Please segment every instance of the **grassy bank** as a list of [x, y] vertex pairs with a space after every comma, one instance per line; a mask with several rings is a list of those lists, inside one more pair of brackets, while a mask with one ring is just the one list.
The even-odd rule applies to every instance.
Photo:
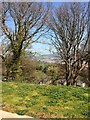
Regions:
[[21, 115], [27, 115], [38, 118], [65, 118], [63, 117], [72, 118], [86, 118], [89, 116], [88, 113], [88, 106], [90, 106], [90, 99], [88, 99], [88, 92], [89, 88], [74, 87], [60, 86], [41, 85], [34, 85], [26, 83], [21, 83], [9, 82], [5, 83], [6, 82], [2, 83], [2, 109], [6, 111], [13, 112], [14, 112]]

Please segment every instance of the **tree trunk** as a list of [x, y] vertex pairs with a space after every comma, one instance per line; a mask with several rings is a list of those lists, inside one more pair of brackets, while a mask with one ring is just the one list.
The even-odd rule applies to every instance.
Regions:
[[12, 65], [11, 68], [12, 74], [11, 72], [12, 76], [12, 80], [17, 81], [21, 79], [20, 76], [21, 76], [20, 63], [21, 62], [20, 55], [18, 54], [16, 55], [14, 55], [14, 57], [12, 61]]
[[14, 58], [11, 58], [11, 61], [8, 61], [8, 65], [6, 66], [7, 72], [7, 73], [6, 77], [7, 81], [14, 80], [12, 81], [17, 81], [21, 80], [21, 76], [22, 72], [20, 68], [21, 56], [20, 58], [21, 54], [22, 53], [16, 52], [15, 54], [15, 51], [12, 57]]
[[67, 84], [65, 85], [69, 86], [70, 84], [69, 73], [70, 75], [69, 67], [67, 63], [64, 65], [66, 66], [66, 70], [65, 75], [66, 73], [65, 77], [66, 81]]

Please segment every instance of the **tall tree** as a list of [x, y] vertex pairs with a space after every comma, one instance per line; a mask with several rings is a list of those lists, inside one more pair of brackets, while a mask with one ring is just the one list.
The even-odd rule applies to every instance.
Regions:
[[[49, 9], [44, 8], [43, 4], [42, 3], [26, 2], [27, 3], [23, 2], [5, 2], [1, 4], [3, 4], [2, 11], [2, 29], [3, 33], [6, 38], [5, 40], [4, 38], [4, 42], [8, 41], [10, 49], [11, 55], [10, 61], [8, 67], [11, 69], [8, 72], [8, 78], [11, 74], [13, 80], [16, 80], [19, 75], [18, 76], [19, 70], [18, 72], [19, 68], [20, 58], [24, 50], [32, 43], [37, 41], [44, 33], [48, 31], [46, 27], [45, 28], [46, 17], [47, 19], [47, 14]], [[45, 6], [46, 8], [46, 5]]]
[[[84, 68], [87, 63], [83, 60], [86, 55], [87, 57], [85, 46], [86, 48], [87, 42], [87, 36], [88, 38], [87, 29], [88, 20], [87, 13], [87, 4], [79, 3], [72, 3], [68, 4], [68, 3], [66, 4], [61, 6], [54, 11], [53, 15], [52, 17], [52, 13], [50, 19], [49, 26], [53, 32], [51, 35], [51, 41], [55, 48], [56, 48], [57, 52], [60, 57], [65, 63], [65, 76], [67, 83], [67, 85], [74, 84], [76, 82], [76, 78], [78, 77], [80, 71], [84, 69]], [[80, 50], [80, 47], [83, 42], [84, 45], [83, 50]]]

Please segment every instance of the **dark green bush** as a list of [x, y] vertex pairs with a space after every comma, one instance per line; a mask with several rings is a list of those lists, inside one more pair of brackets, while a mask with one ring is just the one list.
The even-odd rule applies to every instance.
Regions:
[[25, 109], [26, 110], [16, 110], [15, 112], [19, 115], [23, 115], [27, 112], [29, 111]]

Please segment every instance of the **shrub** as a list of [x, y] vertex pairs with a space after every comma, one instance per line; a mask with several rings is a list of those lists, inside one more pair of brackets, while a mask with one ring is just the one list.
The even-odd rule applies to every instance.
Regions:
[[32, 82], [32, 79], [34, 79], [34, 75], [33, 74], [35, 70], [35, 63], [34, 62], [27, 59], [23, 59], [21, 65], [22, 70], [23, 80], [24, 81]]
[[16, 110], [15, 112], [19, 115], [23, 115], [29, 110], [24, 109], [26, 110]]

